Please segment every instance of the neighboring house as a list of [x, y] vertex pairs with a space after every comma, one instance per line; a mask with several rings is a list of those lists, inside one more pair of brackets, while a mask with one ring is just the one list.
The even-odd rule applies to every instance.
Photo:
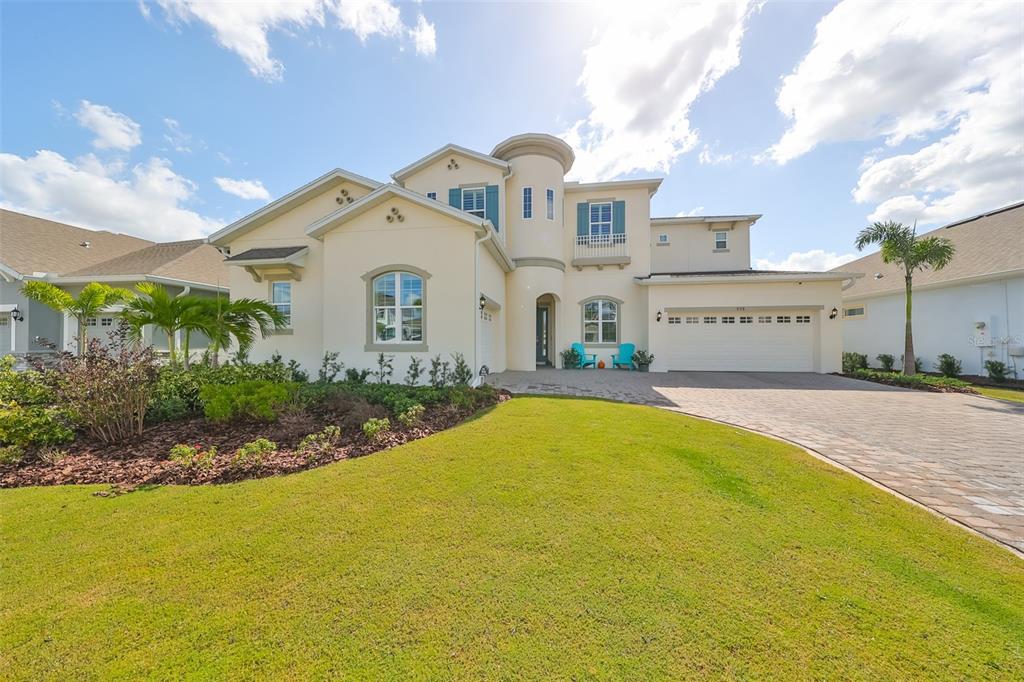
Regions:
[[[916, 271], [913, 278], [912, 314], [915, 356], [920, 358], [926, 371], [934, 371], [937, 355], [948, 352], [960, 359], [966, 374], [985, 375], [984, 361], [997, 360], [1016, 368], [1018, 376], [1024, 376], [1024, 201], [945, 226], [922, 235], [944, 237], [951, 240], [956, 249], [951, 263], [941, 270]], [[899, 361], [904, 349], [905, 310], [905, 288], [902, 270], [898, 266], [883, 263], [878, 252], [841, 266], [842, 271], [864, 273], [864, 277], [843, 292], [843, 326], [844, 350], [867, 354], [870, 364], [876, 365], [878, 353], [892, 354]]]
[[266, 357], [275, 351], [315, 369], [325, 352], [337, 352], [348, 367], [371, 368], [380, 352], [394, 356], [396, 380], [403, 378], [409, 359], [462, 354], [475, 371], [529, 370], [560, 364], [560, 352], [578, 341], [607, 364], [622, 342], [654, 352], [653, 370], [763, 370], [833, 372], [841, 365], [841, 324], [829, 316], [841, 303], [841, 284], [853, 276], [841, 273], [751, 271], [749, 231], [760, 215], [651, 218], [649, 201], [661, 184], [660, 178], [588, 183], [564, 181], [575, 155], [565, 142], [545, 134], [523, 134], [505, 140], [487, 154], [449, 144], [393, 174], [386, 185], [338, 168], [212, 235], [209, 240], [230, 255], [232, 295], [268, 299], [290, 315], [290, 328], [257, 344], [252, 357]]
[[[76, 295], [91, 281], [132, 289], [137, 282], [150, 281], [162, 284], [177, 294], [186, 291], [202, 295], [227, 293], [228, 273], [221, 254], [202, 239], [161, 244], [126, 235], [81, 228], [6, 210], [0, 210], [0, 356], [10, 353], [17, 355], [44, 353], [75, 349], [79, 326], [75, 319], [60, 314], [43, 305], [26, 299], [20, 290], [27, 280], [47, 280]], [[90, 336], [106, 342], [117, 325], [117, 310], [112, 308], [109, 313], [87, 321]], [[161, 332], [145, 329], [144, 338], [159, 349], [167, 349], [166, 337]], [[192, 343], [194, 348], [205, 347], [205, 340], [200, 338]]]

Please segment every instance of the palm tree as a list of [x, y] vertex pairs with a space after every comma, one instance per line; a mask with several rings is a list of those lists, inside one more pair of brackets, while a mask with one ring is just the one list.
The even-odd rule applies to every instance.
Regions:
[[244, 298], [230, 300], [225, 297], [219, 296], [214, 299], [204, 299], [202, 305], [205, 321], [203, 331], [210, 339], [209, 350], [214, 363], [218, 362], [219, 351], [231, 348], [233, 338], [237, 343], [239, 350], [247, 352], [256, 340], [256, 335], [263, 339], [274, 330], [285, 327], [288, 322], [287, 316], [270, 303], [258, 299]]
[[[144, 326], [150, 325], [164, 332], [168, 340], [168, 348], [171, 364], [177, 364], [178, 356], [175, 337], [177, 332], [205, 331], [205, 318], [202, 307], [203, 299], [189, 294], [172, 295], [164, 286], [148, 282], [143, 282], [136, 285], [136, 289], [145, 296], [136, 297], [129, 301], [122, 315], [130, 330], [130, 338], [140, 342]], [[188, 367], [187, 344], [184, 365]]]
[[882, 261], [886, 263], [895, 263], [903, 268], [905, 283], [905, 347], [903, 361], [903, 373], [907, 375], [916, 374], [912, 327], [912, 296], [913, 274], [916, 270], [923, 270], [929, 268], [940, 270], [951, 262], [955, 249], [951, 241], [942, 237], [931, 237], [917, 238], [916, 233], [916, 221], [913, 228], [893, 221], [877, 222], [861, 231], [855, 242], [857, 249], [862, 250], [870, 244], [879, 244]]
[[77, 341], [78, 355], [85, 354], [88, 332], [87, 319], [96, 317], [110, 306], [132, 300], [135, 296], [131, 291], [95, 282], [87, 284], [77, 297], [49, 282], [35, 280], [26, 282], [21, 291], [28, 299], [44, 304], [59, 313], [71, 315], [77, 319], [79, 331]]

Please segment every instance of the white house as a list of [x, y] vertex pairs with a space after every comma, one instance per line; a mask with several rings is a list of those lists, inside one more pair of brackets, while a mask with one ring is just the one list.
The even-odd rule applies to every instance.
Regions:
[[[912, 315], [915, 355], [922, 360], [925, 371], [934, 371], [937, 355], [950, 353], [961, 360], [965, 374], [985, 375], [984, 362], [988, 360], [1002, 361], [1024, 376], [1024, 201], [939, 228], [921, 236], [941, 236], [951, 240], [956, 250], [951, 264], [939, 271], [928, 270], [915, 272]], [[891, 354], [898, 360], [903, 353], [905, 312], [904, 278], [898, 266], [883, 263], [878, 252], [842, 266], [842, 271], [864, 273], [864, 277], [843, 292], [843, 341], [845, 350], [867, 354], [870, 364], [875, 365], [877, 354]]]
[[[21, 290], [24, 283], [33, 280], [49, 281], [76, 296], [91, 281], [132, 289], [138, 282], [147, 281], [163, 284], [174, 294], [185, 292], [208, 296], [227, 293], [227, 270], [218, 251], [201, 240], [157, 243], [123, 234], [82, 228], [11, 211], [0, 209], [0, 355], [42, 355], [62, 350], [74, 350], [79, 330], [77, 320], [26, 298]], [[105, 342], [117, 326], [117, 307], [86, 321], [89, 337]], [[167, 340], [162, 332], [147, 327], [143, 331], [144, 338], [158, 349], [167, 349]], [[197, 334], [191, 347], [198, 349], [205, 346], [205, 339]]]
[[687, 370], [839, 371], [841, 354], [841, 286], [854, 276], [846, 273], [751, 271], [749, 231], [759, 214], [651, 219], [650, 200], [661, 184], [660, 178], [588, 183], [565, 181], [575, 156], [568, 144], [547, 134], [523, 134], [506, 139], [487, 154], [450, 144], [395, 172], [386, 184], [340, 169], [333, 170], [212, 235], [209, 240], [229, 255], [231, 295], [266, 298], [290, 315], [290, 328], [256, 345], [254, 359], [279, 352], [313, 369], [327, 351], [336, 351], [348, 367], [371, 367], [380, 351], [394, 356], [396, 376], [401, 378], [410, 359], [462, 354], [475, 370], [528, 370], [560, 364], [560, 352], [578, 341], [607, 364], [622, 342], [655, 354], [652, 371]]

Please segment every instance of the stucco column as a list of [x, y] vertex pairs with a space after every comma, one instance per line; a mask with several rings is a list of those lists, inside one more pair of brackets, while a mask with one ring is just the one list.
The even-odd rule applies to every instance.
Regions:
[[[537, 298], [550, 293], [555, 298], [555, 339], [563, 338], [561, 307], [563, 303], [562, 293], [564, 273], [556, 267], [536, 266], [518, 267], [509, 274], [506, 336], [507, 364], [509, 370], [532, 371], [536, 370], [536, 318]], [[552, 360], [557, 363], [557, 355], [561, 348], [556, 345], [555, 356]]]

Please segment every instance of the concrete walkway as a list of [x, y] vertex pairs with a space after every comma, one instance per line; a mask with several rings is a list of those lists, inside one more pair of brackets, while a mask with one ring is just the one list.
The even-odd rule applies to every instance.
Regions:
[[683, 372], [650, 374], [608, 370], [545, 370], [532, 372], [507, 372], [490, 377], [487, 382], [515, 393], [578, 395], [655, 406], [726, 422], [796, 442], [993, 539], [1024, 552], [1024, 406], [975, 396], [906, 390], [829, 375], [776, 373]]

